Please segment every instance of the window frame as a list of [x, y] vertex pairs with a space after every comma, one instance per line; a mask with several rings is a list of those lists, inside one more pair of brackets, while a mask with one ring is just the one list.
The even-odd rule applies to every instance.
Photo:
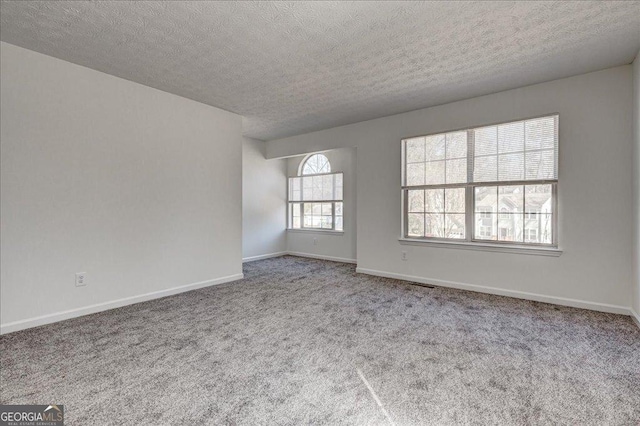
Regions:
[[[469, 245], [470, 246], [533, 250], [537, 249], [562, 252], [558, 249], [558, 195], [559, 177], [558, 166], [560, 149], [559, 144], [559, 132], [560, 114], [556, 112], [541, 115], [467, 127], [463, 128], [405, 137], [401, 139], [401, 196], [402, 200], [401, 219], [401, 234], [400, 241], [410, 243], [414, 242], [418, 244], [431, 243], [453, 246]], [[537, 119], [547, 117], [555, 117], [555, 141], [557, 148], [556, 165], [555, 163], [557, 179], [478, 182], [473, 182], [475, 141], [473, 135], [474, 130], [481, 128]], [[520, 185], [551, 185], [551, 193], [552, 234], [551, 243], [533, 243], [525, 242], [523, 225], [523, 241], [507, 241], [476, 238], [476, 222], [475, 187], [482, 187], [517, 186]], [[406, 143], [409, 139], [453, 133], [467, 131], [467, 182], [461, 183], [410, 186], [406, 185], [407, 160]], [[443, 189], [448, 188], [465, 188], [465, 238], [461, 239], [451, 238], [409, 236], [408, 229], [409, 197], [408, 190]], [[523, 211], [523, 219], [526, 220], [527, 213]], [[500, 213], [498, 210], [495, 214], [499, 218]]]

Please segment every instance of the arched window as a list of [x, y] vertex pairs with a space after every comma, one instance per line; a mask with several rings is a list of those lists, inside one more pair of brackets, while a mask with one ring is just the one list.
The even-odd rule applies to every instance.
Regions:
[[343, 231], [343, 176], [341, 172], [331, 173], [331, 166], [327, 157], [319, 153], [311, 154], [302, 161], [298, 170], [298, 176], [289, 178], [288, 205], [288, 229], [313, 230]]
[[304, 175], [323, 174], [331, 172], [331, 168], [330, 163], [328, 159], [325, 155], [321, 154], [312, 154], [302, 162], [302, 166], [299, 175]]

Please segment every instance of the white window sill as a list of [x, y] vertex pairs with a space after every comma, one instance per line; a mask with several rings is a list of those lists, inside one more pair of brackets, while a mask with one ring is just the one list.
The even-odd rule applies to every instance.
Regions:
[[517, 245], [495, 244], [491, 243], [460, 241], [462, 242], [450, 241], [425, 240], [406, 238], [399, 238], [400, 244], [406, 245], [425, 246], [454, 249], [472, 250], [507, 253], [558, 257], [564, 252], [556, 247], [527, 246]]
[[324, 229], [296, 229], [288, 228], [286, 232], [299, 233], [326, 234], [339, 236], [344, 234], [344, 231], [340, 231]]

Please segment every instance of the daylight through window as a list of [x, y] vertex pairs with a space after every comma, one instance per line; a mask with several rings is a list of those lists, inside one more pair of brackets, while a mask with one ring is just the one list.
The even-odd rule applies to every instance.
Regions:
[[468, 241], [491, 241], [499, 243], [557, 245], [556, 221], [557, 217], [556, 195], [558, 172], [558, 115], [543, 117], [440, 134], [403, 139], [403, 173], [402, 180], [404, 237], [415, 239], [434, 239]]
[[289, 178], [288, 199], [288, 229], [326, 230], [343, 231], [343, 172], [331, 173], [331, 166], [326, 156], [322, 154], [314, 154], [305, 160], [300, 169], [301, 176]]

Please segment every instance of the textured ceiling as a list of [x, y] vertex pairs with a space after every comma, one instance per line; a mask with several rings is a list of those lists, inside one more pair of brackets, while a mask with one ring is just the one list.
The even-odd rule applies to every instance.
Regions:
[[272, 139], [374, 118], [632, 62], [640, 46], [640, 2], [215, 2], [109, 1], [105, 2], [1, 1], [0, 40], [244, 115], [244, 134], [261, 139]]

